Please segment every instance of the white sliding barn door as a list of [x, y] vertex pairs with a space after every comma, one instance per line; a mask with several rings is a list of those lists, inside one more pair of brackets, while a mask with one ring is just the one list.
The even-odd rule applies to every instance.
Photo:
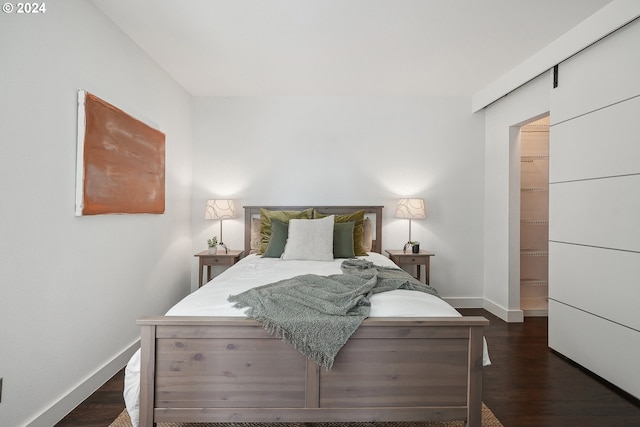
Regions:
[[640, 59], [637, 48], [640, 44], [640, 21], [636, 20], [582, 52], [559, 65], [559, 86], [551, 91], [550, 177], [549, 204], [549, 346], [640, 399], [640, 316], [637, 309], [640, 295], [640, 133], [637, 128], [640, 117]]

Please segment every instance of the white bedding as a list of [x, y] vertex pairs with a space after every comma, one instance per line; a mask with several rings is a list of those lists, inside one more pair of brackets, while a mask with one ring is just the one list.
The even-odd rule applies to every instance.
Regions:
[[[314, 261], [282, 260], [278, 258], [266, 258], [256, 255], [250, 255], [240, 260], [233, 268], [226, 270], [211, 281], [179, 302], [166, 313], [167, 316], [234, 316], [243, 317], [245, 309], [236, 309], [227, 299], [229, 295], [238, 294], [252, 288], [303, 274], [316, 274], [321, 275], [340, 274], [343, 258], [324, 262]], [[457, 317], [461, 316], [454, 308], [441, 299], [425, 293], [406, 290], [396, 290], [372, 295], [370, 317]], [[125, 386], [124, 395], [125, 403], [134, 427], [138, 427], [140, 353], [138, 350], [130, 360], [125, 370]], [[396, 266], [391, 260], [379, 253], [371, 253], [365, 257], [359, 257], [372, 261], [375, 265]], [[483, 358], [485, 366], [490, 364], [485, 342]]]

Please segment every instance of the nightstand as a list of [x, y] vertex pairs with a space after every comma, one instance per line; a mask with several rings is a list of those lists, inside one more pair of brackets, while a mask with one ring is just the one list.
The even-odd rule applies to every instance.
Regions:
[[421, 266], [424, 265], [425, 269], [425, 283], [429, 285], [430, 265], [430, 258], [436, 254], [422, 250], [418, 253], [406, 252], [402, 250], [385, 250], [388, 254], [390, 259], [396, 264], [401, 267], [404, 265], [416, 265], [417, 279], [421, 281]]
[[215, 254], [209, 254], [207, 249], [194, 255], [199, 258], [199, 287], [203, 286], [203, 268], [207, 266], [207, 282], [211, 280], [211, 267], [215, 265], [231, 266], [238, 262], [245, 252], [241, 250], [229, 250], [227, 254], [221, 251]]

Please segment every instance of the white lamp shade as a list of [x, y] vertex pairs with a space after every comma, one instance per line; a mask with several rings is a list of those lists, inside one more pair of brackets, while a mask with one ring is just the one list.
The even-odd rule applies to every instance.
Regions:
[[400, 199], [397, 206], [396, 210], [395, 217], [399, 218], [412, 219], [426, 219], [426, 214], [425, 207], [423, 199], [410, 199]]
[[237, 217], [237, 213], [235, 207], [234, 201], [229, 199], [218, 199], [216, 200], [208, 200], [207, 205], [205, 210], [204, 219], [229, 219]]

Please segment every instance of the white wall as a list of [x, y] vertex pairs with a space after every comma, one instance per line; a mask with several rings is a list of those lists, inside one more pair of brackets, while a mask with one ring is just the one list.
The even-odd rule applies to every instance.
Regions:
[[[0, 260], [0, 377], [4, 377], [0, 417], [0, 426], [50, 426], [123, 366], [140, 333], [135, 321], [141, 315], [161, 313], [189, 291], [191, 247], [190, 228], [191, 172], [191, 137], [190, 97], [88, 1], [63, 1], [47, 3], [47, 13], [35, 16], [0, 13], [0, 51], [2, 55], [0, 71]], [[166, 213], [161, 215], [74, 216], [77, 108], [76, 91], [86, 89], [129, 112], [154, 121], [166, 135]]]
[[[421, 242], [421, 248], [437, 253], [432, 260], [431, 283], [456, 305], [482, 305], [482, 287], [483, 121], [483, 114], [469, 113], [469, 98], [371, 97], [239, 97], [235, 98], [195, 98], [194, 103], [194, 136], [193, 251], [204, 250], [207, 236], [212, 232], [218, 233], [218, 223], [202, 219], [206, 198], [234, 197], [239, 205], [351, 204], [384, 205], [383, 234], [385, 248], [401, 248], [408, 238], [408, 221], [394, 218], [396, 199], [402, 196], [422, 197], [426, 200], [427, 220], [413, 221], [412, 238]], [[242, 218], [224, 221], [224, 240], [230, 247], [242, 248]], [[192, 280], [195, 285], [197, 279], [195, 267]]]
[[485, 194], [484, 217], [484, 288], [485, 308], [507, 321], [523, 321], [523, 314], [520, 308], [520, 276], [519, 272], [520, 254], [520, 170], [519, 127], [549, 111], [549, 93], [552, 82], [549, 73], [545, 73], [486, 108], [485, 147], [484, 159], [485, 165], [484, 188]]

